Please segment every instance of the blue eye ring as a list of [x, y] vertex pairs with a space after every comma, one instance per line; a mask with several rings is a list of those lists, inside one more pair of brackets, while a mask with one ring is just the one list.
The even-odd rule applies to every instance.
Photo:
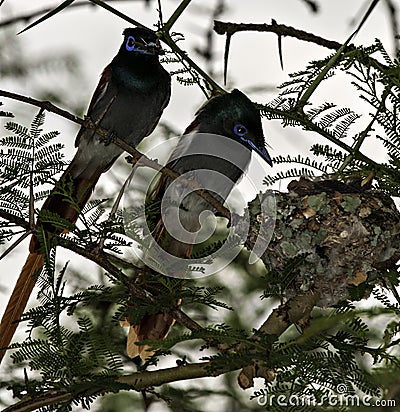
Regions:
[[[135, 38], [133, 36], [129, 36], [126, 41], [126, 42], [125, 46], [127, 51], [131, 51], [135, 50], [135, 46], [136, 46], [135, 42], [136, 42]], [[133, 45], [129, 45], [130, 42]]]
[[244, 125], [240, 124], [235, 124], [233, 129], [234, 135], [235, 133], [238, 137], [242, 137], [245, 136], [248, 132], [248, 130]]

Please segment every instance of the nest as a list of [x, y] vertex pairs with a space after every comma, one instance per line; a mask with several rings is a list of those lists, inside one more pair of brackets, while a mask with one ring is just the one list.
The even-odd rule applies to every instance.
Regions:
[[[269, 273], [269, 288], [280, 290], [288, 298], [312, 290], [319, 296], [318, 306], [329, 307], [344, 299], [356, 296], [353, 290], [358, 289], [358, 297], [367, 297], [371, 289], [370, 285], [376, 284], [386, 274], [397, 269], [396, 264], [400, 257], [400, 215], [392, 199], [383, 192], [376, 190], [363, 190], [359, 184], [345, 184], [335, 180], [311, 181], [303, 178], [288, 185], [289, 193], [275, 193], [277, 210], [274, 234], [264, 253], [261, 257]], [[260, 212], [260, 199], [255, 199], [249, 206], [254, 229], [263, 218]], [[247, 246], [251, 249], [258, 234], [252, 231], [247, 240]]]

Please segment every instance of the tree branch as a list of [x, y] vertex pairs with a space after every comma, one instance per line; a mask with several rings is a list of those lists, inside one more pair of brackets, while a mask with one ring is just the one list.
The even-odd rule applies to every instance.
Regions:
[[49, 101], [42, 101], [26, 96], [10, 92], [4, 90], [0, 90], [0, 96], [8, 98], [25, 103], [41, 108], [49, 112], [52, 112], [73, 122], [81, 125], [86, 127], [86, 122], [78, 116], [71, 114], [71, 113], [56, 106]]
[[171, 16], [170, 17], [164, 26], [164, 30], [168, 32], [169, 32], [172, 27], [177, 20], [190, 3], [192, 1], [190, 0], [182, 0], [182, 1]]
[[[213, 361], [209, 361], [181, 366], [152, 371], [137, 372], [130, 375], [121, 376], [115, 380], [119, 383], [129, 385], [133, 390], [140, 391], [150, 387], [159, 386], [167, 383], [190, 379], [195, 379], [205, 377], [215, 377], [229, 371], [228, 368], [222, 368], [216, 369]], [[76, 393], [67, 391], [56, 391], [52, 390], [38, 397], [25, 399], [3, 410], [3, 412], [29, 412], [43, 407], [71, 401], [74, 399], [82, 398], [85, 394], [80, 394], [76, 395]], [[106, 387], [94, 394], [90, 394], [92, 396], [106, 393], [109, 391]]]
[[[150, 159], [131, 146], [125, 143], [126, 142], [117, 136], [116, 136], [113, 142], [115, 144], [128, 153], [129, 153], [136, 162], [140, 159], [140, 164], [152, 168], [169, 177], [173, 180], [180, 178], [181, 182], [189, 187], [212, 206], [223, 216], [230, 220], [231, 217], [229, 209], [223, 206], [214, 196], [204, 189], [198, 189], [198, 185], [194, 182], [180, 177], [180, 174], [165, 166], [162, 166], [154, 160]], [[84, 127], [96, 130], [96, 133], [103, 137], [107, 137], [109, 133], [104, 129], [93, 123], [90, 118], [82, 119], [78, 116], [74, 115], [69, 112], [58, 107], [47, 101], [40, 101], [33, 98], [2, 90], [0, 90], [0, 96], [5, 97], [39, 107], [50, 112], [52, 112]]]
[[[139, 299], [143, 299], [155, 304], [156, 300], [147, 291], [136, 284], [121, 271], [113, 262], [119, 266], [134, 270], [136, 272], [142, 270], [129, 262], [114, 255], [107, 253], [100, 249], [96, 248], [82, 247], [71, 241], [65, 238], [60, 237], [58, 241], [58, 245], [66, 249], [70, 250], [83, 257], [95, 263], [101, 267], [114, 277], [122, 282], [129, 290], [132, 295]], [[192, 319], [179, 308], [175, 308], [171, 311], [171, 315], [175, 318], [177, 322], [181, 324], [191, 331], [202, 329], [202, 326]], [[3, 210], [0, 210], [0, 217], [21, 227], [29, 230], [29, 223], [21, 218]]]

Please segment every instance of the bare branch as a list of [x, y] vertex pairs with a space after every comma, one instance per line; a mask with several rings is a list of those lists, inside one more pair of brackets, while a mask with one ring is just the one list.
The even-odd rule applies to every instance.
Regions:
[[215, 20], [214, 25], [214, 29], [216, 33], [221, 35], [226, 34], [230, 36], [237, 32], [248, 31], [269, 32], [277, 34], [279, 36], [286, 36], [296, 38], [300, 40], [309, 42], [331, 49], [338, 50], [342, 45], [341, 43], [325, 39], [321, 37], [305, 31], [281, 24], [274, 23], [270, 24], [239, 23], [224, 22]]
[[48, 101], [40, 101], [36, 99], [18, 94], [10, 92], [4, 90], [0, 90], [0, 96], [1, 96], [26, 103], [43, 109], [49, 112], [52, 112], [69, 120], [75, 123], [82, 125], [86, 125], [85, 121], [78, 116], [74, 115], [69, 112], [58, 107], [54, 105]]

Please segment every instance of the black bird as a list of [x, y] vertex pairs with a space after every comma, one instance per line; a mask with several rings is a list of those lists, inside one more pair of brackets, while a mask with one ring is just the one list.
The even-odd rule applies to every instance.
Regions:
[[[198, 111], [194, 120], [181, 137], [168, 163], [168, 167], [196, 182], [202, 187], [212, 192], [223, 203], [250, 163], [252, 150], [257, 153], [272, 167], [272, 161], [266, 149], [260, 114], [252, 102], [241, 92], [236, 89], [229, 93], [212, 98]], [[203, 198], [195, 192], [188, 193], [187, 184], [162, 176], [159, 181], [153, 196], [155, 200], [162, 200], [167, 205], [161, 208], [161, 215], [153, 235], [158, 244], [168, 253], [179, 258], [189, 258], [200, 227], [199, 217], [202, 212], [209, 210], [214, 211], [213, 207]], [[139, 356], [144, 360], [152, 354], [146, 345], [138, 346], [135, 342], [146, 340], [157, 340], [165, 338], [174, 322], [173, 318], [167, 311], [154, 314], [148, 314], [136, 325], [130, 326], [127, 345], [128, 355], [133, 358]], [[162, 285], [156, 286], [153, 281], [146, 289], [155, 296], [162, 289]], [[174, 229], [179, 228], [174, 234], [168, 233], [168, 227]], [[146, 288], [145, 279], [138, 280]], [[171, 205], [175, 203], [179, 202], [179, 207]], [[164, 267], [169, 263], [163, 261]], [[168, 268], [163, 272], [168, 273]], [[124, 322], [125, 327], [129, 324]]]
[[[107, 171], [123, 152], [117, 145], [109, 144], [115, 134], [132, 147], [136, 147], [142, 139], [153, 131], [170, 99], [170, 74], [159, 64], [159, 56], [162, 52], [158, 38], [152, 30], [141, 28], [128, 28], [123, 31], [124, 40], [117, 54], [103, 72], [88, 109], [87, 116], [96, 124], [109, 131], [108, 139], [102, 138], [95, 130], [82, 127], [78, 133], [75, 144], [78, 149], [74, 158], [43, 205], [42, 210], [56, 214], [72, 223], [76, 222], [80, 212], [88, 200], [101, 174]], [[17, 325], [16, 323], [22, 314], [35, 283], [35, 276], [44, 264], [44, 259], [37, 236], [33, 235], [30, 244], [30, 253], [20, 275], [0, 324], [0, 349], [9, 346]], [[43, 227], [47, 232], [59, 234], [61, 230], [46, 222], [41, 222]], [[66, 187], [71, 188], [69, 193], [63, 193]], [[5, 351], [0, 351], [0, 361], [4, 355]]]

